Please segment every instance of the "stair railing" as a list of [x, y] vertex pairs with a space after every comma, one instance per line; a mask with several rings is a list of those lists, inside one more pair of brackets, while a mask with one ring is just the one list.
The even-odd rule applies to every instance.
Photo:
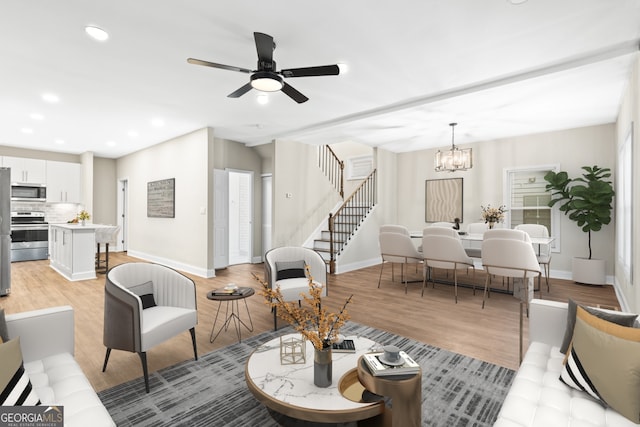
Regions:
[[377, 202], [377, 197], [376, 170], [374, 169], [363, 181], [342, 205], [337, 209], [335, 213], [329, 213], [328, 226], [330, 238], [329, 247], [330, 256], [329, 265], [331, 275], [335, 273], [335, 267], [336, 255], [340, 253], [347, 240], [356, 230], [364, 218], [370, 211]]
[[328, 179], [339, 194], [341, 198], [344, 198], [344, 162], [340, 160], [332, 149], [328, 145], [318, 146], [318, 165]]

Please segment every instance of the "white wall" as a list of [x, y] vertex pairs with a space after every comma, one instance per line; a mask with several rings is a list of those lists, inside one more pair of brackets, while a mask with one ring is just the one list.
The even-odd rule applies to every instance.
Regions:
[[[461, 172], [434, 172], [433, 161], [436, 150], [428, 150], [398, 154], [398, 223], [403, 224], [414, 230], [421, 230], [428, 224], [424, 221], [425, 199], [425, 180], [458, 177], [463, 177], [463, 228], [468, 223], [480, 221], [481, 205], [499, 206], [505, 202], [503, 191], [503, 170], [509, 168], [557, 163], [573, 177], [582, 173], [581, 167], [586, 165], [615, 168], [615, 126], [610, 124], [483, 142], [464, 146], [473, 148], [474, 164], [472, 170]], [[581, 231], [574, 222], [562, 215], [560, 226], [561, 252], [552, 254], [551, 268], [557, 276], [570, 278], [571, 260], [574, 256], [588, 256], [587, 234]], [[593, 257], [606, 259], [608, 276], [614, 275], [614, 225], [609, 225], [592, 235]]]
[[[131, 255], [162, 263], [206, 277], [210, 277], [213, 273], [209, 268], [209, 242], [211, 233], [208, 222], [208, 215], [201, 212], [202, 207], [209, 211], [210, 166], [209, 161], [209, 129], [202, 129], [120, 158], [117, 162], [117, 179], [128, 179], [129, 201], [128, 205], [129, 221], [128, 250]], [[175, 178], [175, 218], [147, 218], [147, 182]]]
[[339, 196], [317, 165], [317, 150], [316, 146], [287, 141], [275, 141], [275, 152], [273, 170], [273, 231], [272, 242], [274, 247], [286, 245], [302, 245], [322, 221], [326, 221], [328, 214], [340, 200]]

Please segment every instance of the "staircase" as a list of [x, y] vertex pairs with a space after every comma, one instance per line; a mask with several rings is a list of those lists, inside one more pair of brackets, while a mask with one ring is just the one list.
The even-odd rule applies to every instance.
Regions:
[[353, 236], [359, 226], [375, 205], [377, 200], [376, 181], [376, 170], [374, 170], [363, 181], [354, 192], [334, 213], [330, 213], [327, 222], [327, 229], [323, 230], [319, 239], [314, 240], [314, 250], [320, 253], [329, 265], [329, 273], [335, 274], [336, 261], [341, 252]]

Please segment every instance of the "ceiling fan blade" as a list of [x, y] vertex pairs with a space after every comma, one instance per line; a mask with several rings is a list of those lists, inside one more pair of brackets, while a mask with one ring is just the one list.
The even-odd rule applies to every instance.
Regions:
[[246, 69], [238, 67], [221, 64], [211, 62], [192, 58], [187, 58], [187, 62], [191, 64], [211, 67], [234, 71], [246, 73], [252, 73], [253, 71]]
[[299, 77], [314, 76], [335, 75], [339, 75], [340, 70], [338, 65], [328, 65], [324, 66], [320, 66], [299, 68], [287, 69], [279, 71], [285, 77]]
[[273, 53], [275, 46], [272, 36], [262, 33], [258, 32], [254, 32], [254, 36], [257, 52], [258, 58], [258, 62], [263, 62], [269, 64], [273, 63]]
[[235, 91], [228, 95], [228, 97], [233, 98], [238, 98], [246, 93], [250, 90], [252, 89], [252, 87], [250, 83], [246, 84]]
[[281, 90], [283, 92], [295, 101], [300, 104], [305, 102], [310, 98], [308, 98], [304, 95], [291, 86], [285, 82], [283, 82], [283, 86]]

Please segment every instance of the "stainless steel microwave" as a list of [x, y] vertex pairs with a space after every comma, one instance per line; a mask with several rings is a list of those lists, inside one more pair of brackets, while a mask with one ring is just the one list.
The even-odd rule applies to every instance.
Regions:
[[46, 202], [46, 186], [43, 184], [37, 184], [13, 183], [11, 186], [11, 200], [16, 201], [37, 201]]

